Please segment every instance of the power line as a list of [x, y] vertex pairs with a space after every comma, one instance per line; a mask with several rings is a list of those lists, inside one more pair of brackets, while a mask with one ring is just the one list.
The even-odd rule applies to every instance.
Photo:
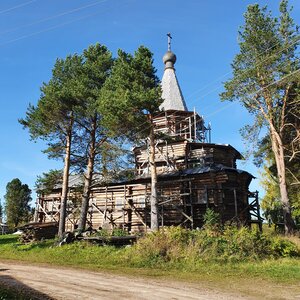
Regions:
[[[278, 54], [279, 54], [300, 41], [300, 37], [298, 36], [296, 36], [294, 41], [291, 43], [287, 45], [279, 51], [274, 53], [273, 55]], [[267, 52], [275, 47], [280, 44], [280, 40], [279, 42], [272, 46], [268, 48], [258, 55], [258, 59], [260, 57]], [[207, 84], [205, 87], [200, 89], [193, 92], [188, 97], [187, 95], [186, 99], [190, 98], [190, 96], [195, 94], [205, 89], [206, 87], [211, 85], [212, 84]], [[226, 76], [231, 74], [232, 72], [230, 71], [219, 77], [211, 82], [211, 83], [215, 82], [219, 79], [226, 77]], [[262, 65], [264, 61], [254, 64], [255, 67], [258, 67]], [[222, 85], [218, 85], [213, 91], [214, 91], [220, 88], [218, 87], [222, 87]], [[242, 73], [245, 73], [246, 71], [247, 70], [243, 70]], [[211, 93], [212, 91], [209, 91], [206, 95]]]
[[14, 6], [10, 8], [0, 11], [0, 15], [1, 14], [12, 11], [13, 10], [23, 7], [37, 1], [38, 0], [30, 0], [32, 1], [28, 1], [24, 3], [20, 4], [16, 6]]
[[[300, 69], [298, 69], [294, 71], [275, 81], [262, 88], [259, 89], [249, 94], [250, 97], [255, 95], [263, 91], [269, 87], [274, 85], [295, 74], [299, 72], [300, 72]], [[208, 115], [206, 116], [211, 116], [220, 112], [235, 104], [237, 102], [232, 102], [227, 105], [215, 111]]]
[[[0, 45], [4, 45], [20, 40], [48, 31], [52, 30], [57, 28], [77, 21], [97, 14], [101, 12], [96, 12], [98, 13], [89, 14], [73, 20], [56, 25], [49, 28], [16, 38], [1, 44]], [[75, 12], [81, 10], [85, 8], [91, 7], [96, 5], [108, 1], [106, 0], [101, 0], [103, 1], [98, 1], [78, 8], [68, 11], [63, 12], [57, 15], [52, 16], [35, 22], [30, 24], [25, 25], [24, 27], [28, 27], [45, 21], [57, 18], [61, 16]], [[219, 112], [223, 110], [232, 105], [234, 104], [230, 102], [230, 104], [224, 107], [217, 110], [209, 115], [210, 116]], [[293, 43], [288, 45], [284, 48], [277, 52], [277, 54], [278, 54], [299, 41], [298, 37]], [[270, 47], [260, 54], [259, 56], [263, 55], [265, 53], [279, 44], [279, 42], [274, 45]], [[209, 94], [218, 89], [220, 88], [218, 87], [214, 89], [203, 95], [205, 96]], [[22, 7], [23, 6], [32, 2], [36, 1], [38, 0], [33, 0], [23, 4]], [[228, 72], [220, 77], [219, 78], [225, 77], [226, 76], [232, 72]], [[264, 62], [260, 62], [261, 63], [257, 64], [255, 65], [257, 66]], [[200, 89], [200, 91], [205, 89], [205, 87]], [[194, 94], [199, 91], [199, 90], [195, 92], [192, 93]], [[141, 126], [147, 123], [146, 121], [145, 123], [141, 125]], [[219, 79], [217, 79], [212, 82], [214, 82]], [[282, 79], [280, 81], [284, 79], [282, 77]], [[21, 28], [23, 27], [18, 27]]]
[[[297, 73], [300, 72], [300, 69], [298, 69], [294, 71], [275, 81], [271, 83], [266, 86], [255, 91], [250, 94], [249, 95], [249, 96], [253, 96], [263, 91], [269, 87], [274, 85]], [[207, 116], [211, 116], [215, 114], [219, 113], [219, 112], [224, 110], [235, 104], [237, 102], [232, 102], [227, 105], [217, 110], [216, 110]], [[180, 121], [174, 123], [175, 127], [176, 127], [177, 123], [178, 125]], [[196, 122], [197, 125], [200, 121], [201, 122], [203, 121], [201, 119]], [[151, 125], [147, 126], [150, 128]]]
[[[42, 19], [36, 21], [28, 24], [10, 29], [0, 32], [0, 34], [4, 34], [13, 32], [21, 29], [30, 27], [34, 25], [40, 24], [44, 22], [52, 20], [78, 11], [91, 7], [92, 7], [97, 5], [109, 1], [107, 0], [102, 0], [100, 1], [94, 2], [90, 4], [76, 8], [71, 10], [65, 11], [61, 13]], [[36, 1], [38, 0], [34, 0]]]
[[[203, 98], [206, 96], [219, 89], [223, 87], [223, 85], [218, 85], [213, 89], [204, 94], [202, 94], [198, 97]], [[284, 65], [286, 62], [287, 61], [283, 61], [277, 65], [277, 67], [281, 66], [285, 66]], [[211, 106], [211, 104], [203, 108], [205, 109], [206, 109], [206, 108]], [[223, 76], [223, 77], [228, 74], [230, 73], [228, 73]], [[246, 90], [246, 88], [245, 88], [242, 90]], [[298, 61], [299, 63], [299, 58]], [[296, 60], [297, 62], [297, 59]]]
[[90, 14], [76, 19], [53, 26], [43, 30], [34, 32], [30, 34], [24, 35], [20, 37], [7, 41], [3, 43], [0, 43], [0, 46], [3, 46], [14, 42], [28, 38], [42, 33], [47, 32], [60, 27], [70, 24], [79, 20], [81, 20], [100, 13], [101, 12], [97, 12], [97, 13]]
[[[255, 91], [249, 94], [250, 97], [255, 95], [263, 91], [269, 87], [274, 85], [295, 74], [299, 72], [300, 72], [300, 69], [298, 69], [294, 71], [277, 80], [273, 82], [272, 82], [266, 86]], [[221, 108], [216, 110], [207, 116], [211, 116], [220, 112], [228, 108], [236, 103], [237, 102], [232, 102], [227, 105]], [[151, 125], [146, 122], [137, 127], [140, 128], [144, 125], [148, 125], [147, 126], [146, 128], [150, 129]], [[139, 135], [137, 134], [142, 132], [142, 130], [138, 130], [135, 135]], [[181, 122], [179, 121], [174, 123], [175, 126]], [[195, 123], [197, 124], [200, 122], [202, 122], [202, 120], [200, 120]], [[164, 110], [163, 112], [159, 112], [158, 115], [159, 115], [162, 113], [164, 113]], [[174, 112], [178, 112], [180, 110], [178, 110]]]
[[[210, 94], [215, 91], [221, 88], [222, 87], [224, 86], [220, 85], [218, 86], [212, 90], [207, 92], [206, 94], [199, 96], [203, 98], [204, 97], [209, 94]], [[285, 65], [286, 63], [286, 61], [283, 61], [277, 65], [277, 67], [281, 66], [281, 67]], [[211, 104], [209, 105], [205, 106], [207, 107], [201, 108], [204, 110], [211, 106]], [[246, 92], [247, 91], [247, 87], [245, 87], [241, 90], [244, 91]], [[300, 62], [300, 59], [297, 59], [293, 62]], [[216, 114], [214, 113], [210, 114], [209, 115], [209, 116], [212, 115]], [[222, 108], [219, 110], [223, 110]]]
[[[59, 24], [45, 29], [22, 36], [2, 43], [0, 43], [0, 46], [3, 46], [17, 41], [25, 39], [29, 37], [33, 36], [49, 31], [75, 22], [81, 20], [97, 15], [104, 12], [108, 11], [110, 9], [108, 9], [104, 11], [100, 11], [90, 14], [74, 19], [73, 20], [62, 23]], [[109, 0], [103, 0], [100, 2], [104, 2]], [[126, 4], [130, 1], [128, 1], [124, 3]]]
[[[297, 70], [275, 81], [264, 87], [249, 94], [249, 96], [252, 96], [260, 92], [273, 85], [298, 72], [300, 69]], [[206, 118], [216, 114], [234, 105], [237, 102], [232, 102], [220, 108], [205, 116]], [[151, 125], [149, 125], [147, 121], [143, 123], [137, 128], [142, 128], [145, 124], [146, 126], [148, 127], [145, 127], [149, 129]], [[287, 62], [283, 61], [277, 66], [283, 65]], [[162, 111], [158, 113], [158, 116], [165, 113]], [[245, 87], [241, 90], [243, 90], [246, 92], [247, 92], [247, 88]], [[137, 134], [142, 132], [142, 130], [138, 130], [137, 133]], [[178, 123], [179, 124], [180, 121], [175, 123], [175, 127]], [[179, 111], [180, 110], [174, 110], [175, 113]], [[217, 90], [215, 89], [210, 92]], [[298, 61], [299, 63], [299, 58]]]

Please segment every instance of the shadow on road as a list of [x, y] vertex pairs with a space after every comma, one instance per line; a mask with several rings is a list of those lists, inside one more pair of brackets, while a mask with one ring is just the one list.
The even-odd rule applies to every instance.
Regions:
[[[51, 297], [32, 288], [19, 281], [12, 277], [8, 275], [0, 275], [0, 299], [7, 299], [14, 300], [12, 299], [34, 300], [53, 300], [55, 299]], [[7, 298], [7, 296], [3, 298], [2, 297], [1, 293], [4, 289], [8, 291], [9, 295]], [[8, 269], [0, 269], [0, 271], [4, 271]]]

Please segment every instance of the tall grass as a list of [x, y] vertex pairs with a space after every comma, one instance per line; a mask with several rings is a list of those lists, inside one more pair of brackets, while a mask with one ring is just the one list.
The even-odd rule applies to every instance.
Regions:
[[171, 263], [184, 262], [187, 266], [192, 266], [197, 262], [218, 262], [222, 263], [233, 262], [242, 262], [257, 261], [265, 259], [276, 259], [282, 257], [299, 257], [300, 253], [297, 245], [290, 241], [281, 237], [262, 234], [258, 231], [249, 229], [244, 227], [239, 229], [234, 227], [227, 227], [223, 230], [211, 230], [209, 229], [196, 231], [196, 230], [191, 231], [177, 227], [169, 227], [169, 228], [153, 233], [140, 240], [130, 252], [130, 256], [129, 261], [145, 266], [152, 266], [157, 264], [167, 262]]
[[135, 274], [138, 270], [159, 270], [161, 274], [171, 273], [176, 276], [183, 273], [188, 274], [192, 277], [197, 278], [224, 277], [229, 276], [238, 278], [245, 277], [257, 277], [273, 279], [283, 281], [288, 277], [290, 281], [300, 280], [300, 272], [299, 247], [294, 243], [278, 235], [262, 234], [255, 230], [244, 228], [227, 227], [223, 229], [215, 228], [209, 228], [201, 230], [188, 230], [178, 227], [169, 227], [147, 235], [139, 240], [136, 244], [130, 247], [97, 246], [84, 242], [77, 242], [59, 247], [54, 246], [54, 240], [24, 245], [19, 244], [14, 236], [0, 236], [0, 258], [7, 259], [21, 260], [31, 262], [44, 263], [93, 269], [120, 270]]

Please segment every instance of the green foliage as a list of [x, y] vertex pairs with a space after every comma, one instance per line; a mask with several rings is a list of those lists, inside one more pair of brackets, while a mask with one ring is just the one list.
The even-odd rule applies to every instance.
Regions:
[[149, 119], [147, 115], [155, 113], [162, 101], [161, 96], [161, 90], [158, 78], [155, 74], [156, 71], [153, 65], [152, 53], [146, 47], [140, 46], [133, 56], [121, 50], [118, 51], [118, 57], [115, 61], [110, 78], [106, 81], [103, 89], [101, 95], [98, 100], [99, 109], [103, 115], [103, 121], [113, 134], [122, 134], [134, 140], [142, 136], [147, 136], [149, 133]]
[[147, 235], [139, 240], [137, 244], [132, 249], [130, 258], [135, 264], [139, 266], [143, 266], [152, 267], [160, 263], [171, 262], [171, 261], [175, 262], [183, 258], [184, 253], [183, 252], [184, 247], [188, 245], [193, 235], [191, 231], [186, 230], [179, 227], [171, 227], [167, 228], [164, 228]]
[[286, 257], [299, 256], [300, 254], [299, 250], [296, 245], [289, 241], [278, 237], [274, 237], [272, 240], [270, 247], [272, 252], [273, 252], [275, 257]]
[[38, 176], [35, 185], [37, 193], [46, 193], [44, 194], [50, 193], [57, 184], [62, 183], [62, 171], [60, 170], [51, 170], [49, 171], [50, 172], [44, 173], [40, 176]]
[[82, 61], [82, 57], [75, 54], [67, 56], [66, 59], [57, 59], [52, 72], [52, 76], [48, 83], [44, 83], [41, 88], [41, 95], [36, 106], [29, 105], [24, 119], [18, 120], [22, 125], [29, 130], [31, 138], [35, 140], [40, 139], [47, 141], [48, 147], [44, 152], [51, 158], [61, 159], [64, 158], [64, 165], [60, 213], [59, 228], [59, 236], [63, 234], [65, 228], [66, 208], [68, 188], [68, 180], [70, 168], [70, 157], [72, 149], [72, 143], [75, 132], [74, 120], [75, 116], [82, 108], [82, 102], [84, 98], [83, 91], [84, 90], [81, 73]]
[[[280, 196], [279, 184], [277, 176], [276, 167], [274, 164], [274, 158], [270, 153], [270, 147], [266, 152], [264, 159], [264, 163], [262, 175], [262, 179], [260, 183], [265, 190], [265, 194], [262, 199], [261, 206], [264, 212], [265, 217], [273, 223], [283, 223], [283, 213], [282, 204]], [[296, 223], [300, 223], [300, 186], [292, 184], [295, 179], [291, 174], [292, 173], [287, 173], [287, 182], [293, 218], [296, 220]], [[298, 157], [291, 163], [287, 162], [286, 165], [290, 172], [293, 172], [293, 175], [299, 178], [300, 176], [300, 169], [297, 169], [297, 163]]]
[[99, 230], [92, 234], [92, 236], [108, 237], [106, 238], [108, 238], [112, 236], [127, 236], [128, 234], [128, 232], [120, 228], [114, 228], [112, 231], [104, 229]]
[[18, 240], [18, 236], [14, 235], [3, 235], [2, 237], [1, 235], [0, 244], [1, 245], [15, 244]]
[[[295, 194], [291, 183], [287, 190], [286, 186], [290, 183], [287, 174], [293, 173], [292, 167], [299, 159], [300, 135], [299, 111], [300, 103], [299, 90], [300, 86], [299, 75], [300, 60], [297, 48], [300, 42], [299, 28], [291, 18], [287, 0], [281, 0], [279, 9], [280, 13], [279, 18], [273, 17], [266, 7], [260, 7], [259, 4], [249, 5], [245, 14], [245, 22], [239, 32], [239, 41], [240, 51], [235, 57], [232, 64], [233, 77], [224, 84], [225, 90], [220, 96], [222, 100], [239, 101], [254, 117], [253, 124], [245, 126], [242, 133], [249, 151], [253, 154], [253, 149], [261, 146], [261, 129], [266, 128], [268, 138], [263, 135], [263, 140], [271, 146], [268, 150], [259, 149], [260, 162], [264, 152], [267, 151], [267, 157], [272, 152], [273, 164], [276, 169], [276, 176], [280, 185], [280, 200], [283, 208], [286, 233], [291, 233], [294, 229], [294, 224], [291, 214], [291, 208], [293, 204], [289, 195]], [[293, 174], [293, 180], [296, 185], [299, 179]], [[296, 207], [300, 206], [298, 201]]]
[[278, 182], [267, 167], [268, 166], [264, 166], [263, 180], [262, 178], [261, 183], [266, 192], [264, 196], [261, 201], [261, 207], [264, 211], [264, 215], [268, 221], [274, 224], [283, 222], [282, 205], [281, 201], [280, 200], [280, 194], [279, 189]]
[[3, 214], [3, 208], [1, 202], [1, 198], [0, 201], [0, 224], [2, 222]]
[[[263, 234], [256, 230], [251, 230], [245, 227], [239, 229], [235, 227], [227, 227], [222, 231], [214, 231], [206, 229], [200, 230], [189, 230], [178, 227], [170, 227], [148, 234], [144, 238], [140, 238], [136, 244], [129, 248], [117, 248], [106, 246], [106, 250], [100, 247], [93, 246], [89, 244], [78, 242], [60, 247], [53, 247], [53, 241], [36, 242], [31, 244], [25, 245], [17, 244], [17, 237], [8, 236], [0, 237], [0, 241], [2, 244], [0, 248], [0, 257], [4, 258], [6, 257], [22, 259], [26, 260], [31, 259], [42, 262], [50, 261], [68, 264], [76, 263], [75, 261], [87, 264], [103, 259], [103, 261], [120, 263], [120, 266], [151, 267], [159, 268], [160, 266], [169, 267], [178, 267], [183, 265], [187, 268], [195, 269], [195, 267], [204, 263], [235, 263], [250, 262], [254, 263], [268, 259], [279, 259], [284, 257], [289, 258], [300, 256], [299, 247], [294, 243], [277, 235]], [[104, 230], [97, 234], [106, 237], [112, 236], [111, 234]], [[117, 230], [113, 235], [122, 235], [125, 233]]]
[[[282, 116], [286, 117], [289, 113], [295, 111], [300, 101], [295, 99], [295, 92], [300, 84], [296, 74], [284, 80], [285, 76], [295, 71], [299, 68], [299, 60], [297, 56], [296, 49], [300, 40], [298, 29], [290, 16], [290, 12], [288, 9], [288, 1], [281, 1], [280, 8], [280, 18], [273, 17], [266, 7], [261, 8], [258, 4], [250, 5], [244, 15], [245, 19], [245, 23], [241, 28], [239, 32], [239, 37], [240, 53], [237, 54], [232, 64], [233, 72], [233, 78], [225, 83], [225, 91], [221, 95], [221, 100], [240, 101], [250, 113], [254, 114], [255, 118], [255, 124], [247, 126], [244, 131], [247, 144], [251, 146], [250, 141], [257, 145], [259, 133], [262, 126], [270, 127], [270, 119], [273, 127], [279, 132], [281, 127], [282, 132], [291, 130], [293, 126], [285, 119], [281, 119]], [[274, 84], [276, 80], [283, 80], [278, 84]], [[282, 115], [282, 109], [286, 109], [285, 115]], [[283, 95], [288, 97], [286, 100]]]
[[229, 262], [256, 261], [268, 258], [291, 257], [299, 257], [300, 253], [297, 245], [285, 239], [263, 234], [256, 230], [251, 230], [245, 227], [239, 229], [235, 227], [227, 227], [222, 231], [213, 231], [210, 229], [195, 231], [186, 230], [179, 227], [170, 227], [148, 235], [137, 243], [132, 250], [130, 258], [138, 265], [147, 266], [155, 266], [159, 263], [163, 263], [168, 262], [172, 264], [180, 261], [191, 267], [196, 263], [199, 263], [204, 261]]
[[115, 228], [114, 230], [113, 228], [112, 235], [113, 236], [128, 236], [128, 232], [127, 231], [120, 228]]
[[129, 178], [133, 176], [133, 171], [128, 167], [131, 165], [128, 159], [129, 151], [125, 149], [124, 143], [121, 143], [125, 141], [116, 140], [112, 141], [108, 140], [103, 142], [98, 152], [99, 159], [95, 165], [95, 170], [96, 168], [97, 173], [101, 174], [101, 180], [104, 185], [110, 182], [117, 181], [124, 181]]
[[15, 228], [23, 222], [28, 222], [31, 216], [31, 210], [29, 204], [32, 199], [31, 196], [31, 191], [27, 184], [23, 184], [20, 180], [16, 178], [7, 184], [6, 189], [6, 193], [4, 197], [5, 199], [5, 210], [7, 221], [8, 227]]
[[274, 280], [287, 283], [298, 283], [300, 275], [299, 248], [288, 240], [276, 235], [272, 236], [264, 234], [244, 228], [240, 229], [227, 227], [224, 232], [217, 234], [210, 230], [188, 230], [177, 227], [171, 227], [147, 235], [131, 247], [118, 248], [110, 246], [103, 247], [84, 242], [77, 242], [57, 247], [54, 240], [33, 243], [28, 245], [22, 245], [17, 242], [17, 237], [13, 235], [0, 236], [0, 258], [17, 260], [63, 266], [71, 266], [96, 270], [114, 270], [135, 275], [140, 274], [155, 276], [169, 276], [180, 279], [185, 278], [199, 280], [206, 278], [210, 280], [215, 280], [219, 283], [221, 279], [229, 278], [236, 280], [245, 279]]
[[75, 130], [73, 138], [73, 151], [72, 162], [76, 169], [80, 172], [86, 171], [88, 162], [89, 160], [94, 162], [92, 164], [101, 164], [101, 151], [104, 144], [114, 145], [116, 146], [115, 140], [108, 139], [107, 130], [102, 123], [102, 112], [98, 110], [96, 103], [105, 82], [110, 75], [111, 70], [113, 63], [112, 53], [105, 46], [98, 43], [90, 46], [80, 55], [81, 59], [81, 63], [78, 74], [82, 89], [81, 92], [82, 96], [80, 99], [80, 106], [78, 106], [74, 117], [74, 122]]
[[208, 208], [205, 213], [204, 216], [204, 227], [207, 229], [216, 229], [220, 224], [220, 217], [219, 213], [218, 213], [213, 210], [209, 208]]
[[[159, 111], [159, 106], [162, 102], [161, 95], [161, 88], [153, 63], [152, 53], [146, 47], [140, 46], [133, 56], [120, 50], [118, 52], [118, 56], [112, 69], [111, 75], [105, 83], [101, 95], [98, 100], [99, 109], [102, 113], [103, 123], [109, 130], [112, 135], [118, 135], [126, 137], [129, 141], [136, 141], [149, 136], [150, 152], [154, 154], [154, 133], [152, 121], [153, 114]], [[152, 187], [150, 199], [151, 207], [151, 228], [154, 229], [158, 227], [158, 214], [154, 212], [157, 210], [156, 197], [157, 192], [156, 187], [157, 177], [156, 173], [152, 169], [151, 176]], [[150, 154], [150, 165], [155, 168], [154, 156]]]
[[111, 235], [109, 231], [110, 230], [102, 229], [100, 230], [99, 230], [91, 235], [93, 236], [108, 237], [112, 236]]
[[[36, 106], [29, 105], [25, 118], [19, 121], [28, 130], [32, 139], [42, 139], [47, 141], [48, 147], [44, 152], [51, 158], [64, 159], [64, 170], [62, 180], [62, 201], [60, 218], [64, 219], [67, 194], [68, 178], [71, 168], [78, 173], [85, 173], [85, 181], [83, 195], [83, 207], [79, 225], [81, 228], [86, 222], [87, 206], [94, 171], [102, 172], [112, 167], [107, 163], [104, 168], [101, 164], [104, 151], [104, 145], [111, 145], [109, 150], [116, 159], [112, 159], [116, 170], [119, 161], [116, 157], [121, 151], [117, 152], [117, 143], [112, 139], [108, 139], [108, 131], [102, 121], [102, 113], [96, 104], [103, 86], [110, 74], [113, 61], [111, 52], [104, 46], [97, 43], [84, 50], [82, 54], [69, 55], [64, 59], [57, 59], [52, 71], [52, 76], [48, 83], [44, 83], [41, 88], [41, 96]], [[58, 171], [52, 171], [39, 178], [37, 183], [43, 188], [42, 192], [49, 192], [60, 175]], [[59, 235], [63, 229], [64, 220], [60, 220]], [[96, 163], [101, 167], [95, 168]]]
[[36, 106], [32, 105], [29, 105], [25, 118], [18, 121], [29, 130], [32, 139], [36, 139], [40, 138], [48, 141], [49, 148], [47, 150], [50, 155], [60, 156], [64, 148], [63, 144], [64, 144], [66, 132], [71, 130], [70, 125], [74, 116], [74, 112], [80, 107], [80, 100], [83, 98], [82, 93], [82, 85], [78, 74], [82, 61], [81, 57], [76, 55], [66, 57], [66, 59], [57, 59], [52, 72], [52, 77], [48, 83], [43, 83], [41, 90], [42, 94]]

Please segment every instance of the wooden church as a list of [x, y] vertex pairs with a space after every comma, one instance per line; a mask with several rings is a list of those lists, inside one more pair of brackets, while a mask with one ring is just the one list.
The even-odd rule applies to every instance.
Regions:
[[[170, 49], [170, 36], [168, 50], [163, 57], [165, 67], [161, 83], [163, 102], [158, 113], [153, 117], [154, 131], [169, 138], [156, 141], [155, 159], [158, 177], [158, 192], [159, 226], [181, 225], [190, 228], [200, 228], [203, 224], [203, 217], [208, 207], [219, 213], [222, 223], [236, 223], [249, 226], [253, 223], [258, 223], [261, 229], [261, 219], [259, 211], [258, 192], [251, 193], [248, 189], [253, 176], [246, 171], [237, 169], [236, 160], [242, 158], [241, 154], [233, 147], [227, 144], [215, 144], [210, 141], [210, 127], [205, 125], [204, 119], [194, 111], [189, 111], [186, 104], [177, 79], [174, 66], [176, 61], [176, 56]], [[88, 225], [95, 229], [103, 228], [107, 229], [121, 228], [130, 232], [144, 232], [150, 229], [150, 173], [148, 144], [133, 148], [135, 160], [135, 179], [123, 182], [115, 182], [106, 186], [94, 185], [91, 195], [88, 216]], [[50, 195], [40, 195], [37, 202], [37, 208], [36, 221], [58, 221], [61, 188], [59, 184]], [[75, 203], [77, 190], [82, 184], [78, 176], [71, 176], [70, 189], [70, 198], [68, 202], [68, 213], [66, 229], [71, 230], [77, 227], [80, 205]]]

